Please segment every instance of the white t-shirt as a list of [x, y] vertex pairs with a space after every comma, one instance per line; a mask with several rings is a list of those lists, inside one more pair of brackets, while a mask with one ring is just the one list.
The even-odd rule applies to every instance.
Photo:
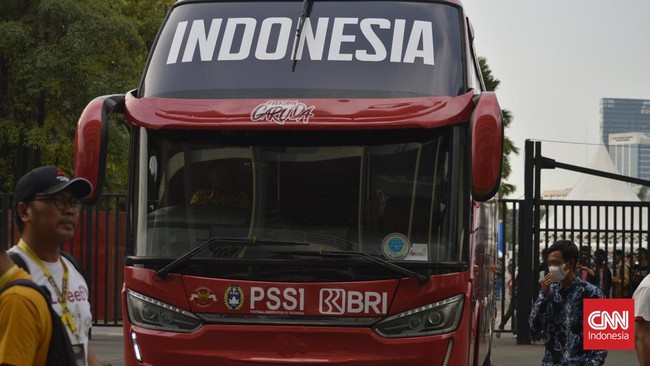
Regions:
[[[88, 344], [88, 335], [92, 325], [92, 315], [90, 307], [88, 286], [84, 278], [66, 258], [61, 257], [68, 268], [69, 276], [67, 290], [67, 307], [71, 311], [76, 329], [74, 334], [70, 329], [70, 327], [66, 326], [77, 360], [77, 366], [87, 366]], [[29, 256], [16, 245], [7, 251], [10, 253], [17, 253], [22, 257], [26, 264], [33, 281], [38, 284], [46, 286], [50, 292], [52, 300], [52, 306], [57, 313], [61, 315], [62, 309], [58, 299], [56, 290], [52, 287], [48, 279], [43, 272], [38, 264], [32, 260]], [[42, 261], [52, 276], [61, 291], [64, 271], [61, 261], [54, 262], [50, 262]]]
[[635, 291], [633, 295], [635, 310], [635, 318], [642, 319], [646, 321], [650, 321], [650, 275], [646, 275]]

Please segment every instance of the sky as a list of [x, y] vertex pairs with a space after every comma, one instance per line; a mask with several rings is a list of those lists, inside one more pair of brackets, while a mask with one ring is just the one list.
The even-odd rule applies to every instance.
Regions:
[[[519, 155], [511, 155], [513, 172], [507, 181], [517, 186], [517, 191], [508, 198], [521, 198], [524, 192], [524, 145], [526, 139], [542, 141], [542, 155], [563, 163], [588, 167], [600, 138], [600, 102], [602, 98], [650, 99], [650, 0], [556, 0], [536, 1], [514, 0], [464, 0], [463, 5], [473, 27], [475, 36], [474, 43], [478, 56], [485, 57], [494, 77], [501, 81], [496, 93], [501, 107], [512, 112], [513, 121], [505, 133], [520, 150]], [[544, 171], [541, 176], [542, 190], [573, 188], [581, 174], [559, 169]]]

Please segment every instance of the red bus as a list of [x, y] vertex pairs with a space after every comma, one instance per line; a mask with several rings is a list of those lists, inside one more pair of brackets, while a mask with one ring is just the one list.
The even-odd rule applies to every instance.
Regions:
[[127, 220], [127, 255], [123, 292], [125, 355], [126, 365], [443, 365], [488, 364], [495, 311], [493, 286], [497, 228], [494, 196], [500, 183], [503, 131], [500, 108], [494, 94], [485, 91], [472, 45], [472, 31], [459, 1], [248, 1], [178, 1], [168, 13], [153, 46], [138, 90], [93, 99], [80, 118], [75, 143], [75, 174], [89, 179], [96, 187], [90, 202], [100, 194], [105, 174], [109, 114], [118, 113], [131, 134]]

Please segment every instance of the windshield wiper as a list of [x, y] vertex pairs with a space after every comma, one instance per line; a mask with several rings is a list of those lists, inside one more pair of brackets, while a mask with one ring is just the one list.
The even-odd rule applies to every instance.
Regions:
[[294, 47], [293, 58], [292, 71], [294, 73], [297, 62], [297, 55], [300, 44], [300, 40], [305, 21], [310, 16], [313, 6], [313, 0], [303, 0], [303, 5], [301, 14], [298, 25], [297, 24], [296, 34], [295, 49]]
[[351, 251], [324, 251], [322, 250], [317, 252], [313, 251], [309, 252], [294, 252], [291, 254], [304, 255], [318, 255], [322, 256], [345, 257], [350, 257], [355, 256], [364, 258], [381, 265], [396, 272], [418, 280], [419, 284], [422, 286], [428, 281], [429, 277], [395, 264], [386, 260], [372, 256], [372, 255], [363, 252]]
[[[187, 263], [190, 259], [198, 253], [216, 244], [222, 245], [227, 244], [231, 244], [247, 246], [252, 244], [271, 245], [309, 245], [305, 242], [293, 242], [266, 240], [257, 241], [254, 239], [228, 238], [222, 237], [214, 237], [207, 240], [195, 248], [170, 263], [156, 272], [156, 276], [163, 279], [170, 273]], [[429, 277], [380, 258], [378, 258], [363, 252], [351, 251], [293, 251], [289, 254], [302, 255], [313, 255], [339, 257], [350, 257], [354, 256], [364, 258], [381, 265], [396, 272], [417, 280], [422, 286], [428, 281]]]
[[209, 239], [180, 257], [173, 261], [163, 268], [156, 272], [156, 276], [163, 279], [171, 272], [187, 263], [193, 256], [215, 244], [233, 244], [246, 245], [255, 244], [255, 239], [228, 238], [222, 237], [214, 237]]

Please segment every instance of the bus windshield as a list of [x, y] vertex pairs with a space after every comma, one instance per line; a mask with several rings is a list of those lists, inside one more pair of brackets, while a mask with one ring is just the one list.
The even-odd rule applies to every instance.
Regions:
[[311, 1], [309, 11], [303, 11], [303, 1], [237, 1], [178, 4], [170, 13], [158, 37], [139, 92], [141, 97], [204, 99], [241, 98], [388, 98], [434, 96], [454, 96], [467, 92], [464, 81], [463, 31], [461, 10], [454, 5], [428, 2], [374, 1]]
[[[147, 131], [147, 175], [146, 206], [138, 209], [146, 218], [146, 228], [136, 243], [136, 256], [177, 258], [212, 238], [228, 238], [240, 240], [251, 245], [233, 245], [231, 240], [198, 254], [196, 258], [255, 259], [293, 258], [296, 253], [306, 254], [327, 251], [360, 252], [388, 260], [406, 263], [419, 262], [458, 262], [463, 260], [462, 246], [467, 202], [464, 149], [464, 127], [451, 127], [435, 130], [347, 131], [163, 131]], [[315, 260], [318, 256], [305, 256], [303, 260]]]

